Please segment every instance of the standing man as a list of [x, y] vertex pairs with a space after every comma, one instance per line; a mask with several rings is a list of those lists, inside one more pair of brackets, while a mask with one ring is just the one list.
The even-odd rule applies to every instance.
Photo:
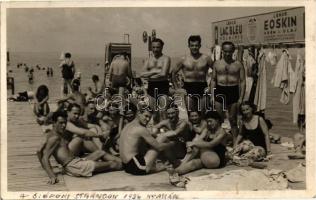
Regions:
[[67, 95], [69, 90], [68, 87], [68, 85], [71, 89], [71, 83], [74, 77], [75, 71], [75, 65], [73, 61], [71, 59], [71, 54], [69, 53], [65, 53], [64, 58], [64, 59], [59, 66], [62, 70], [62, 77], [64, 82], [63, 83], [63, 94], [66, 95]]
[[187, 110], [189, 111], [205, 109], [205, 100], [204, 96], [205, 90], [209, 85], [207, 82], [207, 75], [209, 68], [211, 68], [213, 63], [210, 57], [204, 54], [200, 53], [201, 43], [201, 37], [198, 35], [191, 35], [188, 40], [188, 46], [190, 50], [190, 54], [182, 58], [175, 68], [172, 73], [172, 77], [175, 88], [180, 88], [176, 80], [176, 75], [181, 69], [184, 75], [184, 83], [183, 87], [187, 93], [187, 97], [185, 98], [186, 102]]
[[157, 112], [154, 112], [154, 122], [155, 124], [166, 118], [166, 113], [164, 108], [166, 107], [167, 103], [167, 96], [169, 93], [169, 83], [168, 78], [170, 67], [170, 57], [163, 54], [162, 51], [164, 43], [161, 39], [155, 38], [152, 42], [152, 48], [153, 56], [150, 56], [144, 63], [144, 71], [140, 76], [148, 79], [148, 87], [147, 92], [150, 97], [151, 106], [157, 111], [157, 105], [159, 110], [159, 117]]
[[245, 81], [245, 73], [243, 65], [238, 61], [234, 61], [232, 57], [235, 47], [233, 43], [229, 41], [227, 41], [222, 44], [222, 48], [223, 58], [215, 62], [213, 68], [211, 92], [214, 88], [215, 103], [214, 101], [216, 111], [220, 113], [224, 117], [225, 111], [227, 108], [229, 121], [232, 128], [233, 140], [235, 141], [238, 132], [237, 125], [237, 116], [239, 105], [241, 104], [244, 97], [246, 84]]

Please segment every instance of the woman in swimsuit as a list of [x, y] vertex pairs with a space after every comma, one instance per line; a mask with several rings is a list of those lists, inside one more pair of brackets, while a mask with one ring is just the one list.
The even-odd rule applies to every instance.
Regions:
[[226, 150], [225, 143], [226, 132], [221, 128], [222, 117], [215, 111], [210, 111], [205, 114], [207, 125], [207, 127], [203, 130], [199, 140], [195, 140], [191, 142], [187, 142], [187, 148], [198, 148], [200, 152], [198, 157], [180, 165], [177, 169], [170, 168], [168, 169], [170, 184], [176, 185], [180, 182], [182, 182], [181, 178], [179, 178], [179, 175], [185, 174], [202, 168], [206, 168], [211, 169], [224, 167], [226, 165], [225, 154]]
[[240, 106], [240, 110], [242, 117], [242, 125], [240, 128], [239, 134], [237, 137], [234, 147], [236, 147], [241, 141], [245, 140], [249, 140], [256, 146], [260, 146], [264, 148], [267, 154], [271, 153], [269, 134], [268, 128], [266, 123], [264, 119], [258, 115], [254, 115], [255, 107], [252, 103], [248, 102], [243, 102]]

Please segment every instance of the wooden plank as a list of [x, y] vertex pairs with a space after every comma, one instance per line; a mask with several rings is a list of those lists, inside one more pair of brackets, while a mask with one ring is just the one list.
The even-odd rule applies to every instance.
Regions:
[[[67, 191], [67, 189], [62, 176], [59, 175], [60, 182], [56, 185], [47, 185], [48, 178], [47, 174], [42, 168], [36, 156], [36, 151], [45, 139], [45, 134], [43, 134], [41, 127], [36, 122], [33, 113], [28, 104], [13, 104], [8, 106], [8, 151], [7, 155], [8, 167], [8, 189], [11, 191], [37, 191], [41, 190], [56, 191]], [[60, 172], [62, 170], [57, 165], [56, 161], [52, 158], [51, 162], [54, 168], [52, 169], [56, 172]]]

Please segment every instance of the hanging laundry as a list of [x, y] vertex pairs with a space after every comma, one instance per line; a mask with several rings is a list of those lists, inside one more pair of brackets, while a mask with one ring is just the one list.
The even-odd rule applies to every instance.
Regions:
[[277, 57], [275, 52], [273, 51], [269, 51], [267, 57], [266, 56], [266, 61], [270, 63], [271, 66], [273, 66], [277, 64]]
[[267, 93], [267, 87], [266, 63], [265, 54], [263, 49], [261, 49], [259, 53], [258, 60], [258, 72], [257, 76], [258, 76], [257, 82], [255, 95], [254, 99], [254, 103], [257, 107], [257, 111], [263, 111], [266, 109]]
[[234, 61], [238, 60], [238, 49], [234, 49], [236, 50], [233, 52], [232, 58]]
[[214, 61], [222, 59], [221, 58], [221, 46], [217, 45], [215, 47], [215, 60]]
[[284, 104], [288, 104], [290, 99], [290, 84], [292, 84], [291, 82], [294, 76], [294, 72], [291, 64], [288, 50], [283, 50], [283, 52], [279, 61], [277, 65], [272, 79], [271, 82], [275, 88], [276, 86], [282, 90], [280, 101], [280, 102]]
[[252, 67], [256, 62], [254, 58], [249, 52], [248, 50], [244, 50], [243, 57], [243, 63], [245, 71], [246, 82], [246, 86], [245, 93], [243, 101], [248, 101], [249, 99], [250, 94], [253, 83], [252, 71]]
[[294, 71], [295, 77], [293, 82], [294, 87], [293, 106], [293, 122], [295, 125], [298, 121], [298, 115], [305, 115], [305, 62], [301, 55], [298, 53], [296, 62], [295, 73]]

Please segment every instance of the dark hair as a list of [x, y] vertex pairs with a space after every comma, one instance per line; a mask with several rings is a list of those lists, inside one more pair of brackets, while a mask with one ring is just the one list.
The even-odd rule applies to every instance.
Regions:
[[95, 105], [95, 101], [92, 99], [91, 99], [87, 101], [85, 105], [88, 106], [90, 104], [91, 104]]
[[80, 84], [80, 80], [78, 79], [74, 79], [71, 84], [72, 88], [76, 91], [80, 90], [79, 89]]
[[212, 118], [212, 119], [216, 119], [217, 120], [221, 123], [223, 122], [223, 119], [220, 114], [216, 111], [207, 111], [205, 115], [205, 119]]
[[139, 113], [144, 113], [146, 111], [152, 113], [153, 113], [153, 111], [150, 106], [149, 106], [145, 103], [138, 103], [137, 105], [137, 109]]
[[178, 111], [178, 106], [173, 102], [175, 101], [171, 101], [167, 107], [166, 111], [167, 110], [170, 109], [174, 109]]
[[135, 113], [137, 112], [137, 107], [132, 103], [128, 103], [125, 107], [124, 111], [127, 112], [129, 110], [130, 110]]
[[68, 52], [66, 53], [65, 54], [65, 58], [71, 58], [71, 54]]
[[189, 46], [190, 42], [198, 41], [200, 45], [201, 43], [201, 39], [200, 35], [191, 35], [188, 39], [188, 44]]
[[38, 101], [42, 101], [44, 98], [48, 96], [49, 92], [49, 90], [47, 86], [45, 85], [40, 85], [37, 89], [36, 94], [37, 95], [35, 95]]
[[61, 118], [67, 119], [67, 113], [65, 112], [59, 111], [55, 111], [57, 112], [54, 112], [52, 116], [52, 120], [54, 123], [57, 122], [58, 117], [63, 117]]
[[92, 78], [93, 81], [99, 81], [99, 77], [97, 75], [93, 75]]
[[81, 112], [81, 106], [79, 104], [75, 103], [71, 103], [68, 107], [68, 111], [70, 112], [73, 108], [74, 107], [80, 108], [79, 109]]
[[229, 45], [232, 46], [232, 51], [235, 51], [235, 46], [233, 42], [229, 41], [226, 41], [222, 43], [222, 50], [225, 45]]
[[152, 40], [152, 43], [157, 42], [159, 42], [163, 48], [164, 44], [163, 40], [160, 39], [160, 38], [156, 38]]
[[192, 111], [188, 111], [188, 115], [190, 116], [190, 114], [196, 112], [200, 117], [202, 114], [200, 111], [196, 110], [190, 110]]
[[248, 101], [245, 101], [241, 103], [239, 107], [239, 111], [242, 115], [242, 108], [241, 110], [242, 106], [243, 106], [247, 105], [252, 108], [252, 113], [254, 113], [255, 112], [257, 107], [256, 108], [256, 104], [255, 106], [252, 102]]

